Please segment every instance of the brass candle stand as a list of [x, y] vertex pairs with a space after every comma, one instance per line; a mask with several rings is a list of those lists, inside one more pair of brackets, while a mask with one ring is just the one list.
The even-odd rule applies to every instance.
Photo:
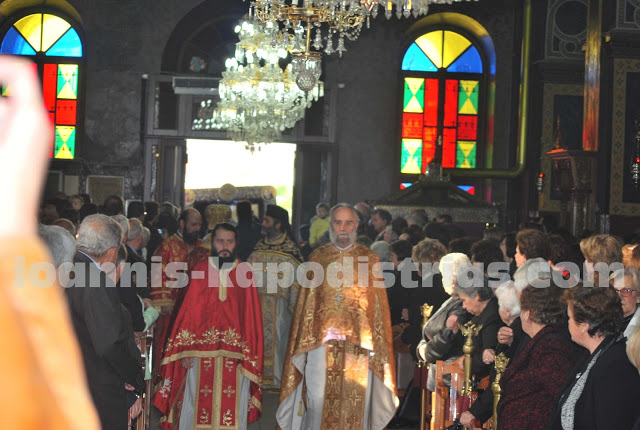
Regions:
[[427, 323], [431, 315], [433, 310], [433, 306], [431, 306], [427, 303], [424, 303], [421, 307], [421, 311], [423, 318], [423, 328]]
[[476, 348], [473, 342], [473, 338], [478, 335], [479, 331], [482, 329], [482, 325], [476, 325], [470, 321], [463, 325], [459, 325], [462, 335], [467, 338], [463, 347], [464, 359], [464, 384], [462, 392], [462, 396], [470, 396], [472, 389], [471, 379], [472, 355]]
[[[423, 373], [426, 369], [427, 373], [429, 369], [429, 364], [425, 361], [419, 359], [417, 365], [419, 369], [419, 374], [421, 379], [420, 384], [421, 389], [420, 412], [420, 430], [426, 430], [427, 399], [428, 391], [426, 388], [426, 384], [423, 384], [424, 379]], [[427, 303], [424, 303], [421, 307], [421, 311], [423, 318], [423, 330], [426, 325], [431, 315], [433, 310], [433, 306], [431, 306]]]
[[501, 395], [501, 390], [500, 383], [501, 377], [503, 373], [507, 367], [510, 359], [506, 357], [504, 353], [499, 353], [495, 358], [495, 366], [496, 374], [493, 384], [492, 382], [493, 400], [493, 414], [492, 427], [497, 430], [498, 426], [498, 421], [497, 408]]

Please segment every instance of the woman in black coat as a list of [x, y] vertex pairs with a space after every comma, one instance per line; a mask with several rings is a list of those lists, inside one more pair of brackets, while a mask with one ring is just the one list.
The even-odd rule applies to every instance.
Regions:
[[640, 415], [640, 376], [627, 357], [625, 341], [621, 335], [622, 319], [622, 311], [620, 299], [614, 290], [607, 288], [584, 288], [579, 285], [567, 291], [569, 330], [573, 341], [586, 349], [589, 355], [581, 361], [571, 375], [551, 417], [550, 428], [554, 430], [565, 430], [570, 429], [593, 430], [631, 429]]
[[[490, 373], [491, 363], [483, 360], [483, 352], [487, 349], [495, 349], [497, 342], [497, 333], [500, 327], [504, 325], [499, 315], [497, 301], [485, 278], [479, 287], [464, 287], [456, 280], [451, 299], [443, 305], [441, 311], [433, 316], [424, 328], [423, 348], [419, 346], [419, 353], [430, 363], [441, 360], [450, 362], [463, 355], [462, 347], [466, 341], [458, 327], [470, 320], [477, 326], [482, 326], [481, 330], [473, 339], [475, 350], [472, 356], [472, 362], [471, 371], [479, 380]], [[435, 367], [431, 366], [427, 387], [432, 392], [435, 388]]]

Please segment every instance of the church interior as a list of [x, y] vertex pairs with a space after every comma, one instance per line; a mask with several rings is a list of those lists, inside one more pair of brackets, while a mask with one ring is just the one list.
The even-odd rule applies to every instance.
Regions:
[[[581, 0], [517, 1], [487, 0], [468, 2], [432, 2], [425, 16], [367, 18], [354, 41], [344, 40], [345, 51], [322, 56], [320, 80], [324, 83], [324, 95], [311, 103], [303, 118], [275, 139], [290, 144], [295, 160], [288, 164], [292, 225], [306, 224], [318, 202], [376, 201], [397, 193], [423, 176], [438, 144], [443, 147], [443, 177], [496, 209], [496, 218], [485, 221], [511, 229], [530, 218], [544, 216], [578, 234], [582, 229], [623, 234], [634, 227], [640, 205], [636, 158], [640, 152], [635, 123], [640, 118], [635, 103], [638, 7], [628, 0], [595, 1]], [[249, 1], [164, 1], [151, 5], [141, 1], [126, 2], [44, 1], [2, 1], [4, 53], [19, 49], [16, 40], [23, 36], [13, 24], [37, 9], [63, 18], [76, 33], [64, 43], [77, 43], [77, 53], [50, 52], [25, 49], [17, 54], [34, 56], [43, 75], [45, 63], [54, 56], [63, 64], [77, 64], [73, 81], [74, 102], [60, 102], [50, 109], [60, 127], [52, 154], [46, 195], [118, 191], [127, 199], [168, 201], [183, 207], [189, 141], [230, 140], [224, 129], [204, 128], [201, 122], [217, 103], [217, 86], [228, 58], [233, 57], [239, 38], [233, 29], [249, 11]], [[446, 76], [470, 81], [468, 103], [459, 98], [461, 122], [444, 126]], [[455, 43], [444, 62], [453, 63], [464, 50], [463, 63], [433, 66], [432, 60], [443, 62], [434, 44], [431, 60], [413, 43], [433, 31], [451, 31], [438, 44]], [[424, 94], [438, 95], [419, 86], [426, 75], [440, 81], [440, 107], [434, 105], [434, 128], [415, 114], [426, 112]], [[211, 170], [229, 162], [225, 149], [208, 156]], [[229, 177], [205, 188], [218, 188], [225, 183], [245, 187], [244, 179]], [[260, 163], [261, 175], [280, 168], [278, 161]], [[251, 160], [250, 150], [229, 157]], [[255, 153], [271, 151], [268, 143]]]
[[[640, 234], [640, 5], [637, 0], [352, 0], [319, 2], [307, 0], [1, 0], [0, 5], [0, 54], [20, 55], [32, 61], [40, 79], [45, 107], [54, 130], [45, 185], [40, 200], [42, 209], [61, 196], [86, 195], [99, 206], [108, 196], [121, 195], [125, 202], [168, 202], [179, 208], [196, 207], [203, 215], [202, 236], [207, 230], [203, 209], [210, 204], [227, 204], [235, 210], [239, 201], [250, 200], [254, 214], [261, 220], [268, 202], [286, 208], [293, 233], [312, 224], [319, 203], [361, 202], [403, 218], [420, 209], [431, 220], [446, 215], [468, 236], [481, 237], [487, 227], [511, 233], [523, 225], [539, 224], [549, 231], [563, 231], [578, 239], [597, 234], [613, 235], [628, 243]], [[365, 9], [339, 25], [315, 9], [313, 21], [306, 22], [304, 16], [273, 13], [282, 4], [307, 8], [309, 3], [343, 4], [335, 10]], [[264, 392], [262, 418], [249, 429], [274, 428], [278, 392]], [[382, 3], [406, 8], [386, 13]], [[159, 420], [151, 409], [151, 429]], [[3, 87], [3, 96], [11, 96], [11, 87]]]

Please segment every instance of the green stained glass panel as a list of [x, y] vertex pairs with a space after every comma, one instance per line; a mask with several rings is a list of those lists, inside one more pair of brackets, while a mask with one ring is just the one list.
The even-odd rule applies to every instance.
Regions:
[[405, 78], [403, 112], [423, 113], [424, 109], [424, 78]]
[[58, 92], [57, 97], [63, 99], [77, 99], [77, 93], [78, 71], [78, 65], [74, 64], [59, 64], [58, 69], [58, 85], [57, 83]]
[[479, 89], [478, 81], [460, 80], [459, 83], [459, 93], [458, 114], [471, 114], [476, 115], [478, 112], [478, 87]]
[[422, 141], [419, 139], [403, 139], [402, 142], [401, 165], [401, 173], [410, 174], [417, 174], [421, 173], [422, 151]]
[[476, 141], [457, 141], [456, 158], [456, 168], [476, 168]]
[[54, 158], [59, 159], [73, 159], [75, 151], [75, 127], [65, 126], [56, 126], [55, 131], [54, 154]]

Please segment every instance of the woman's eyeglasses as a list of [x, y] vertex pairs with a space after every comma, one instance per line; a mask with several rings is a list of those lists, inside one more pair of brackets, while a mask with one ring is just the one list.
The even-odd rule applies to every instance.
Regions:
[[614, 287], [610, 287], [613, 288], [620, 296], [624, 297], [628, 297], [632, 295], [632, 293], [638, 290], [633, 288], [629, 288], [615, 289]]

